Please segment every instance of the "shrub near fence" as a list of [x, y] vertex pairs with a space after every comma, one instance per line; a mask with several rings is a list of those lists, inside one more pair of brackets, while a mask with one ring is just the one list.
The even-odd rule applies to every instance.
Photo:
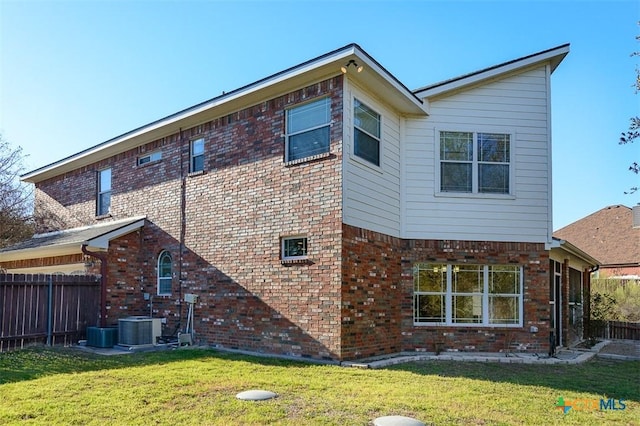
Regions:
[[590, 322], [591, 333], [592, 337], [612, 339], [640, 340], [640, 323], [614, 321], [592, 320]]
[[96, 276], [79, 276], [28, 274], [0, 274], [0, 352], [22, 347], [32, 344], [69, 344], [85, 338], [87, 326], [97, 325], [99, 316], [100, 282]]

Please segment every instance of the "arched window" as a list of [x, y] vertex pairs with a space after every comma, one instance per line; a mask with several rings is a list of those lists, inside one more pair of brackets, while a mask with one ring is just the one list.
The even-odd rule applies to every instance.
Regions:
[[157, 287], [158, 295], [170, 295], [172, 288], [172, 259], [171, 254], [167, 251], [162, 251], [158, 258], [158, 265], [157, 269], [158, 281]]

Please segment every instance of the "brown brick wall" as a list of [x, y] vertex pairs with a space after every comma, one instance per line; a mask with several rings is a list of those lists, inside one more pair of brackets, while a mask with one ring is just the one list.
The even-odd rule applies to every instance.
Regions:
[[[345, 263], [343, 267], [343, 323], [344, 331], [343, 344], [345, 358], [368, 356], [404, 351], [421, 351], [434, 352], [438, 343], [438, 350], [485, 351], [524, 350], [534, 352], [548, 352], [549, 324], [548, 284], [549, 264], [548, 253], [542, 244], [463, 241], [401, 240], [377, 233], [343, 225]], [[523, 328], [484, 327], [413, 326], [413, 265], [417, 262], [486, 264], [518, 264], [524, 268], [524, 324]], [[538, 327], [538, 333], [530, 333], [530, 326]]]
[[402, 310], [411, 309], [411, 300], [407, 301], [403, 289], [401, 277], [402, 267], [401, 263], [404, 244], [401, 239], [343, 224], [342, 311], [342, 338], [343, 356], [347, 359], [364, 358], [382, 354], [397, 353], [403, 351], [402, 332]]
[[[115, 324], [120, 317], [149, 314], [152, 301], [154, 315], [167, 318], [166, 331], [185, 326], [188, 305], [180, 303], [185, 293], [196, 293], [199, 297], [195, 310], [195, 337], [202, 342], [228, 347], [307, 357], [336, 359], [340, 357], [340, 272], [341, 252], [342, 76], [338, 76], [172, 135], [67, 174], [36, 184], [37, 216], [60, 218], [58, 222], [41, 221], [42, 230], [65, 228], [145, 214], [148, 219], [143, 229], [110, 242], [108, 269], [108, 324]], [[293, 165], [284, 165], [285, 108], [321, 96], [331, 96], [332, 116], [330, 155], [314, 161]], [[144, 293], [155, 295], [157, 258], [163, 248], [171, 252], [174, 265], [173, 291], [171, 296], [154, 296], [151, 301], [144, 300]], [[281, 237], [300, 234], [308, 236], [309, 262], [284, 266], [279, 259]], [[112, 197], [110, 218], [95, 218], [96, 172], [105, 167], [112, 167]], [[205, 173], [188, 175], [189, 141], [199, 137], [205, 138]], [[162, 149], [162, 160], [142, 166], [136, 164], [137, 156]]]

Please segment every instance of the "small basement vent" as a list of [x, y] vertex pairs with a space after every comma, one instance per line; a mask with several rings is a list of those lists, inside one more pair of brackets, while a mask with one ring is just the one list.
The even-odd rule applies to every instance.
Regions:
[[118, 343], [121, 345], [131, 346], [156, 344], [157, 338], [161, 336], [161, 320], [158, 318], [152, 318], [144, 316], [133, 316], [119, 320], [118, 329]]

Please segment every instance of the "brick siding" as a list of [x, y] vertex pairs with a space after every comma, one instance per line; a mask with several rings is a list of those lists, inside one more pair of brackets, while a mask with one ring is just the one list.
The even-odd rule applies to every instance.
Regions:
[[[340, 298], [342, 163], [342, 76], [338, 76], [155, 141], [61, 176], [38, 183], [36, 187], [37, 214], [41, 231], [93, 224], [101, 220], [119, 219], [144, 214], [148, 218], [142, 229], [111, 241], [108, 256], [107, 323], [116, 324], [119, 317], [150, 314], [168, 319], [165, 330], [170, 335], [178, 326], [184, 329], [188, 306], [181, 302], [187, 292], [199, 295], [195, 310], [195, 330], [198, 341], [219, 346], [306, 357], [340, 359]], [[284, 164], [285, 108], [322, 96], [330, 96], [333, 123], [330, 132], [330, 154], [317, 160], [293, 165]], [[107, 218], [95, 218], [96, 171], [112, 167], [111, 213]], [[308, 263], [282, 264], [280, 257], [281, 237], [305, 234], [308, 238]], [[172, 254], [174, 275], [172, 295], [157, 296], [157, 257], [163, 249]], [[205, 139], [205, 165], [203, 173], [189, 174], [189, 142], [200, 137]], [[161, 149], [163, 154], [160, 161], [137, 166], [137, 157]], [[145, 292], [153, 296], [150, 301], [144, 298]]]
[[[344, 225], [343, 304], [342, 312], [343, 336], [343, 357], [348, 358], [359, 358], [403, 351], [461, 351], [498, 352], [508, 350], [521, 350], [533, 352], [547, 352], [549, 347], [549, 325], [550, 315], [548, 296], [549, 256], [543, 244], [465, 241], [415, 240], [402, 240], [378, 233]], [[522, 328], [490, 327], [414, 326], [413, 315], [413, 265], [417, 262], [486, 264], [516, 264], [523, 267], [524, 279], [524, 319]], [[538, 327], [538, 333], [531, 333], [530, 326]]]

